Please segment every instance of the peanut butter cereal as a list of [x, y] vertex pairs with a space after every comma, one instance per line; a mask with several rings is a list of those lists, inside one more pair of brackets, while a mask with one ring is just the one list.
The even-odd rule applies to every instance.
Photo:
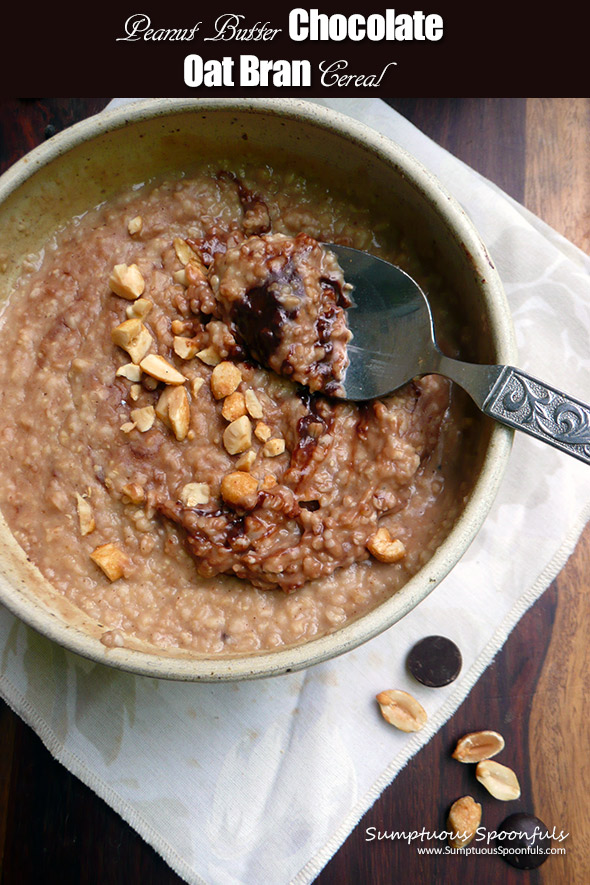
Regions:
[[[418, 571], [448, 534], [469, 491], [469, 451], [463, 423], [464, 401], [441, 376], [423, 376], [385, 399], [360, 405], [335, 399], [347, 365], [349, 288], [334, 256], [320, 244], [334, 242], [370, 250], [407, 270], [428, 292], [435, 307], [449, 302], [443, 277], [412, 249], [412, 232], [392, 229], [388, 207], [366, 206], [358, 195], [331, 192], [323, 182], [264, 165], [224, 168], [217, 164], [168, 180], [149, 183], [105, 202], [65, 228], [17, 282], [0, 324], [0, 507], [20, 546], [60, 594], [102, 627], [105, 644], [125, 645], [128, 638], [154, 648], [218, 655], [252, 652], [300, 643], [323, 635], [377, 607]], [[35, 346], [13, 347], [17, 334]]]

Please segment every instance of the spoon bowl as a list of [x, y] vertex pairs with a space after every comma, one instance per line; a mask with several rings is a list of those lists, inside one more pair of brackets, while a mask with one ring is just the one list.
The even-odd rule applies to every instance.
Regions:
[[344, 381], [345, 397], [356, 402], [385, 396], [421, 374], [425, 374], [436, 349], [434, 327], [429, 304], [422, 290], [406, 272], [386, 261], [350, 247], [330, 243], [328, 247], [337, 257], [345, 278], [353, 287], [353, 305], [348, 311], [348, 324], [353, 336], [348, 346], [349, 363]]
[[368, 253], [337, 244], [328, 244], [328, 248], [336, 255], [348, 283], [352, 285], [353, 306], [347, 310], [352, 339], [348, 346], [349, 362], [342, 386], [344, 398], [355, 401], [365, 401], [386, 396], [414, 378], [428, 374], [440, 374], [451, 379], [465, 390], [483, 412], [503, 424], [525, 432], [585, 462], [590, 464], [590, 407], [511, 366], [473, 364], [450, 358], [439, 349], [430, 307], [426, 296], [417, 283], [400, 268]]

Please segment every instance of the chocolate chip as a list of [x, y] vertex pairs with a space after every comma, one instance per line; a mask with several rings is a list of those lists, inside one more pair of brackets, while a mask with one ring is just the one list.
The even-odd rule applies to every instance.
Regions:
[[534, 869], [544, 863], [548, 856], [551, 845], [551, 838], [545, 825], [540, 819], [530, 814], [522, 812], [512, 814], [503, 821], [498, 828], [497, 844], [502, 850], [502, 856], [506, 862], [518, 869]]
[[313, 499], [308, 501], [298, 501], [300, 507], [309, 511], [314, 512], [319, 509], [320, 505], [318, 500]]
[[411, 650], [408, 656], [407, 663], [408, 668], [412, 674], [418, 681], [427, 686], [436, 687], [447, 685], [456, 679], [461, 669], [462, 663], [461, 651], [453, 641], [443, 636], [427, 636], [418, 642]]

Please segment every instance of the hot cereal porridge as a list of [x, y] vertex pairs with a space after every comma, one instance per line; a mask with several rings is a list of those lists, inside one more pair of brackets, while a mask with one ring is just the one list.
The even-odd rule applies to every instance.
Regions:
[[348, 289], [336, 261], [319, 243], [338, 242], [374, 251], [410, 271], [436, 300], [436, 277], [420, 266], [405, 243], [369, 210], [289, 171], [208, 167], [185, 178], [141, 186], [71, 222], [23, 274], [2, 315], [0, 333], [3, 360], [0, 369], [0, 506], [19, 544], [55, 588], [101, 626], [105, 645], [123, 645], [129, 637], [163, 649], [225, 654], [269, 649], [299, 643], [332, 631], [369, 610], [396, 591], [425, 562], [448, 533], [468, 493], [462, 411], [448, 382], [433, 375], [411, 383], [391, 397], [361, 407], [333, 399], [346, 367]]

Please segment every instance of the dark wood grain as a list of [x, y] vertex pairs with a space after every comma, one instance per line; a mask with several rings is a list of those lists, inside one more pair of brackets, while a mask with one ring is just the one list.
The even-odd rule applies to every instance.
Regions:
[[518, 201], [523, 201], [525, 181], [525, 154], [526, 100], [493, 98], [432, 99], [385, 99], [392, 107], [412, 122], [423, 132], [454, 155], [495, 183]]
[[[556, 581], [559, 598], [547, 659], [533, 700], [530, 719], [531, 775], [536, 809], [543, 819], [557, 821], [570, 835], [567, 855], [552, 857], [551, 870], [547, 864], [547, 881], [587, 884], [590, 874], [590, 761], [589, 746], [590, 696], [587, 691], [590, 674], [590, 651], [587, 638], [590, 633], [590, 596], [587, 591], [590, 566], [590, 531], [587, 527], [574, 554]], [[532, 99], [527, 104], [527, 174], [525, 196], [526, 205], [586, 252], [590, 249], [590, 155], [587, 138], [590, 130], [590, 98], [554, 102], [543, 99]], [[559, 138], [547, 137], [557, 131]]]
[[0, 98], [0, 173], [7, 168], [25, 153], [62, 129], [103, 110], [110, 98], [70, 99], [59, 98], [29, 99]]
[[2, 883], [45, 883], [49, 885], [84, 883], [120, 883], [152, 885], [178, 885], [181, 881], [155, 852], [101, 800], [53, 759], [33, 732], [18, 719], [15, 728], [14, 750], [2, 871]]
[[[590, 675], [585, 643], [577, 622], [590, 626], [590, 610], [583, 581], [590, 564], [590, 536], [586, 534], [576, 553], [559, 578], [521, 620], [500, 653], [453, 717], [395, 779], [318, 877], [317, 885], [348, 883], [492, 883], [560, 883], [588, 881], [590, 826], [588, 819], [588, 762], [580, 775], [580, 760], [590, 759], [588, 729], [577, 726], [579, 710], [585, 711], [584, 687]], [[0, 706], [0, 857], [3, 885], [28, 885], [57, 882], [84, 885], [179, 885], [181, 880], [107, 805], [51, 758], [35, 734], [4, 705]], [[552, 195], [552, 212], [560, 213], [560, 175], [574, 179], [567, 186], [577, 195], [590, 181], [584, 161], [575, 162], [590, 139], [590, 121], [579, 105], [570, 113], [571, 139], [554, 129], [567, 100], [554, 98], [542, 107], [524, 99], [449, 99], [389, 99], [391, 105], [449, 150], [543, 216], [544, 200]], [[414, 846], [388, 841], [366, 842], [365, 829], [370, 826], [385, 831], [443, 827], [450, 803], [467, 792], [483, 804], [486, 825], [493, 828], [508, 812], [503, 804], [492, 800], [474, 780], [472, 770], [450, 759], [451, 750], [460, 734], [479, 728], [497, 728], [508, 741], [504, 756], [518, 772], [524, 792], [517, 808], [534, 809], [551, 825], [568, 805], [568, 791], [573, 790], [580, 819], [575, 839], [585, 844], [585, 850], [573, 846], [565, 859], [550, 858], [538, 872], [515, 871], [498, 857], [419, 857]], [[0, 168], [5, 168], [52, 132], [100, 110], [108, 99], [0, 99]], [[566, 235], [583, 245], [588, 234], [588, 204], [582, 197], [568, 207]], [[561, 739], [569, 748], [555, 759], [554, 745]], [[545, 155], [540, 148], [543, 139], [553, 145]], [[552, 715], [543, 716], [549, 703]]]

